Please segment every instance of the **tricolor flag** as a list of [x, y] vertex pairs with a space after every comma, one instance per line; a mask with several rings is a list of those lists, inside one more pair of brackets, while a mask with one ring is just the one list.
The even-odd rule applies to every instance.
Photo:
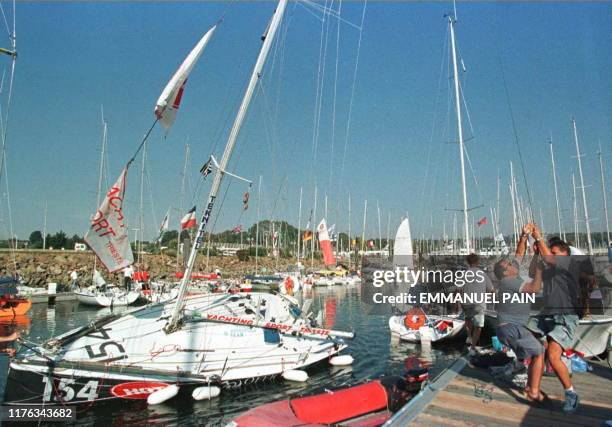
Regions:
[[162, 222], [160, 227], [158, 239], [157, 238], [158, 243], [160, 243], [162, 239], [164, 232], [168, 230], [169, 228], [169, 214], [170, 210], [169, 208]]
[[331, 244], [325, 220], [324, 218], [320, 223], [317, 228], [318, 234], [318, 238], [320, 243], [320, 247], [323, 254], [324, 262], [326, 266], [335, 264], [335, 261]]
[[192, 228], [196, 228], [197, 224], [196, 217], [196, 206], [193, 207], [193, 208], [189, 210], [185, 216], [181, 219], [181, 228], [182, 230]]
[[133, 263], [133, 256], [128, 236], [128, 230], [124, 222], [125, 218], [122, 211], [122, 207], [125, 191], [125, 184], [127, 173], [127, 166], [106, 195], [100, 206], [91, 220], [90, 227], [85, 236], [84, 240], [96, 254], [100, 260], [110, 273], [121, 270]]
[[212, 162], [210, 158], [203, 166], [200, 170], [200, 172], [203, 176], [204, 180], [212, 171]]
[[488, 222], [487, 217], [485, 217], [481, 218], [477, 223], [478, 228], [479, 227], [483, 225], [486, 225]]
[[190, 73], [209, 41], [216, 28], [216, 24], [204, 35], [188, 55], [175, 73], [165, 87], [156, 103], [154, 113], [167, 132], [174, 122], [183, 94], [184, 88]]

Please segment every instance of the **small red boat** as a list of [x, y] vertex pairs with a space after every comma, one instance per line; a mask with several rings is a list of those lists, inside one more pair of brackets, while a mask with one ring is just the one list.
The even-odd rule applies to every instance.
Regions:
[[416, 369], [410, 371], [403, 377], [391, 376], [347, 388], [306, 397], [297, 398], [270, 403], [250, 410], [234, 419], [228, 426], [239, 427], [283, 427], [290, 426], [311, 427], [322, 427], [332, 425], [358, 427], [373, 427], [382, 425], [411, 398], [420, 390], [423, 383], [428, 377], [427, 369]]

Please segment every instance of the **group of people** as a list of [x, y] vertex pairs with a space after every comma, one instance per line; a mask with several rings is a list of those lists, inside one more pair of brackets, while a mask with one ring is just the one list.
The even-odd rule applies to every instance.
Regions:
[[[514, 258], [504, 258], [495, 263], [493, 272], [498, 282], [496, 288], [498, 294], [496, 334], [501, 344], [513, 350], [519, 361], [528, 361], [528, 379], [524, 397], [534, 402], [542, 402], [547, 398], [539, 386], [547, 363], [552, 369], [564, 388], [564, 399], [563, 411], [569, 413], [576, 411], [580, 398], [573, 386], [568, 369], [562, 358], [564, 351], [571, 348], [575, 340], [575, 333], [581, 316], [587, 314], [588, 306], [585, 302], [589, 292], [596, 284], [591, 264], [587, 257], [572, 255], [571, 247], [557, 236], [544, 241], [540, 228], [533, 222], [523, 227]], [[484, 325], [484, 304], [464, 305], [464, 310], [471, 354], [477, 353], [480, 333]], [[513, 294], [527, 293], [536, 294], [543, 290], [543, 305], [538, 315], [531, 316], [531, 303], [510, 302]], [[492, 282], [488, 279], [481, 283], [473, 282], [465, 285], [464, 292], [494, 292]], [[471, 254], [466, 258], [471, 269], [477, 269], [480, 261], [477, 255]], [[521, 277], [521, 266], [528, 270], [528, 279]], [[503, 293], [508, 296], [504, 303]], [[532, 251], [532, 256], [525, 255]], [[531, 244], [528, 250], [528, 240]]]

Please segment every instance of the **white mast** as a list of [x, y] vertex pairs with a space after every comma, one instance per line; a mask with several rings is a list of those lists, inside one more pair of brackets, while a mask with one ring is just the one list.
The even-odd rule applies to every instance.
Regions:
[[573, 203], [574, 225], [574, 238], [576, 247], [580, 248], [580, 242], [578, 230], [578, 212], [577, 201], [576, 190], [575, 175], [573, 171], [572, 174], [572, 179], [573, 199]]
[[[102, 191], [103, 179], [105, 167], [105, 160], [107, 140], [107, 122], [105, 121], [104, 114], [103, 105], [101, 109], [102, 122], [103, 128], [101, 146], [101, 152], [99, 166], [99, 176], [97, 192], [96, 205], [96, 209], [100, 206], [100, 202]], [[94, 263], [93, 267], [94, 271], [96, 270], [98, 257], [94, 254]], [[43, 249], [45, 249], [46, 245], [46, 230], [43, 239]], [[47, 205], [45, 202], [45, 230], [46, 228], [46, 211]]]
[[297, 247], [297, 258], [296, 263], [298, 266], [298, 270], [299, 272], [300, 254], [301, 231], [301, 227], [302, 205], [302, 200], [303, 190], [301, 186], [300, 189], [299, 205], [298, 220], [298, 226]]
[[582, 156], [580, 152], [577, 133], [576, 123], [574, 119], [572, 119], [573, 129], [576, 148], [576, 153], [578, 161], [579, 172], [580, 182], [582, 194], [584, 214], [586, 229], [587, 236], [588, 254], [591, 255], [593, 251], [590, 228], [590, 224], [587, 205], [583, 175], [581, 161]]
[[367, 206], [367, 198], [364, 203], [364, 212], [362, 230], [362, 236], [361, 241], [362, 251], [366, 252], [365, 251], [365, 230], [366, 226]]
[[42, 249], [45, 250], [46, 248], [46, 244], [47, 224], [47, 200], [45, 200], [44, 218], [43, 231], [43, 245]]
[[263, 38], [263, 43], [247, 87], [246, 91], [229, 135], [227, 144], [218, 167], [216, 169], [214, 178], [211, 188], [207, 205], [200, 223], [195, 241], [192, 246], [189, 258], [180, 286], [179, 292], [172, 315], [166, 329], [169, 333], [177, 328], [186, 295], [187, 286], [190, 280], [192, 271], [205, 231], [206, 226], [211, 216], [215, 201], [235, 144], [256, 86], [262, 75], [262, 71], [276, 33], [281, 22], [288, 0], [280, 0], [270, 22], [267, 33]]
[[350, 271], [351, 265], [351, 257], [352, 247], [351, 226], [351, 199], [350, 194], [349, 192], [348, 199], [348, 252], [349, 256], [348, 265]]
[[311, 251], [311, 268], [314, 268], [314, 261], [315, 243], [316, 237], [315, 233], [315, 229], [317, 228], [316, 218], [317, 204], [317, 187], [315, 184], [314, 200], [314, 204], [312, 221], [311, 228], [312, 226]]
[[182, 227], [181, 226], [181, 222], [182, 216], [186, 213], [182, 210], [184, 209], [183, 202], [187, 172], [187, 167], [189, 158], [189, 154], [190, 150], [189, 144], [185, 144], [185, 152], [184, 163], [181, 178], [181, 189], [179, 201], [179, 207], [177, 237], [177, 242], [176, 265], [178, 271], [179, 265], [180, 247]]
[[602, 157], [601, 144], [599, 144], [599, 149], [598, 154], [600, 167], [601, 185], [603, 200], [606, 229], [606, 245], [610, 245], [610, 231], [608, 215], [607, 199], [606, 192], [605, 177], [604, 170], [603, 161]]
[[382, 238], [381, 225], [380, 210], [378, 200], [377, 203], [377, 209], [378, 225], [379, 243], [379, 250], [383, 251], [382, 250]]
[[457, 124], [459, 141], [460, 153], [461, 175], [463, 203], [464, 229], [464, 243], [467, 253], [470, 253], [470, 245], [469, 228], [468, 211], [467, 192], [466, 185], [464, 144], [461, 114], [461, 103], [458, 71], [455, 38], [455, 33], [454, 26], [456, 21], [453, 17], [449, 16], [449, 20], [451, 39], [453, 66], [456, 111], [457, 117]]
[[509, 188], [510, 189], [512, 205], [513, 225], [514, 247], [518, 244], [517, 227], [516, 200], [515, 202], [514, 184], [513, 165], [510, 161], [510, 170], [511, 180]]
[[553, 147], [552, 138], [549, 141], [550, 150], [551, 158], [553, 179], [555, 196], [557, 217], [558, 221], [559, 233], [562, 237], [565, 242], [566, 238], [562, 225], [561, 214], [558, 193], [556, 170]]
[[259, 236], [260, 213], [261, 195], [261, 189], [262, 177], [260, 174], [259, 178], [258, 189], [257, 215], [256, 222], [256, 231], [255, 254], [255, 260], [256, 264], [255, 269], [255, 274], [258, 274], [258, 258]]

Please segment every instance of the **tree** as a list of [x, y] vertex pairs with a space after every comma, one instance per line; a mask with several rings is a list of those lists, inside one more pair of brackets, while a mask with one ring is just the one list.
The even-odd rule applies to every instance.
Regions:
[[68, 241], [66, 234], [62, 231], [60, 231], [56, 233], [57, 234], [47, 236], [47, 245], [56, 249], [66, 248]]
[[32, 232], [29, 237], [29, 247], [33, 249], [41, 249], [43, 246], [43, 239], [42, 232], [37, 230]]

